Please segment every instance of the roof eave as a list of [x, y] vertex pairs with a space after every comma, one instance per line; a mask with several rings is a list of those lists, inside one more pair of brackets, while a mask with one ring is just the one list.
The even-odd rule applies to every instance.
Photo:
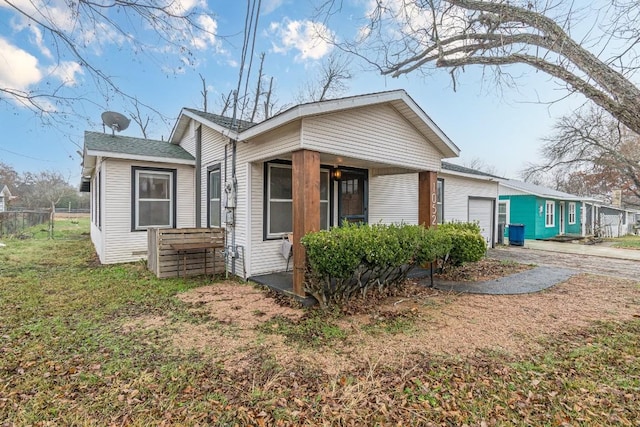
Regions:
[[499, 178], [493, 177], [486, 175], [471, 174], [457, 171], [449, 170], [450, 169], [441, 168], [439, 174], [452, 175], [467, 178], [479, 180], [492, 182], [497, 183], [501, 182]]
[[[174, 144], [178, 144], [185, 132], [188, 125], [188, 120], [191, 119], [203, 124], [210, 128], [231, 139], [238, 139], [238, 133], [218, 124], [204, 118], [184, 108], [183, 107], [170, 135], [169, 141]], [[181, 125], [185, 129], [180, 130]]]
[[95, 150], [86, 150], [86, 157], [104, 157], [128, 160], [146, 161], [158, 163], [168, 163], [188, 165], [195, 165], [195, 159], [184, 159], [172, 157], [149, 156], [133, 154], [114, 152]]

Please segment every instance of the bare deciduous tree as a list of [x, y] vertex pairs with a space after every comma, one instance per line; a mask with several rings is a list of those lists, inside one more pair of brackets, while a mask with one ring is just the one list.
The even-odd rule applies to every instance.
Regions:
[[143, 117], [143, 115], [140, 109], [140, 105], [137, 99], [134, 99], [133, 105], [134, 111], [129, 111], [129, 115], [134, 122], [138, 125], [144, 138], [148, 138], [147, 128], [149, 124], [150, 120], [150, 116]]
[[[357, 40], [340, 47], [359, 55], [375, 66], [384, 74], [394, 76], [415, 72], [429, 73], [436, 68], [449, 69], [454, 85], [464, 67], [475, 65], [487, 67], [495, 71], [499, 80], [510, 79], [510, 75], [503, 72], [503, 67], [514, 64], [525, 64], [544, 72], [564, 83], [569, 91], [579, 92], [609, 113], [634, 132], [640, 133], [640, 90], [632, 80], [636, 75], [640, 62], [637, 52], [640, 45], [640, 2], [633, 0], [616, 0], [587, 3], [579, 10], [574, 3], [557, 0], [437, 0], [409, 1], [377, 0], [368, 14], [368, 25], [362, 27]], [[322, 10], [328, 18], [339, 7], [340, 2], [327, 0]], [[572, 38], [574, 32], [579, 38]]]
[[636, 204], [640, 203], [640, 137], [623, 126], [606, 112], [597, 108], [586, 108], [559, 119], [555, 125], [553, 135], [546, 138], [542, 150], [542, 155], [545, 160], [543, 164], [530, 164], [522, 174], [527, 179], [551, 172], [557, 177], [555, 180], [558, 188], [573, 193], [590, 196], [607, 194], [614, 189], [623, 189], [623, 197], [627, 203]]
[[339, 96], [348, 90], [347, 82], [352, 78], [352, 74], [350, 70], [350, 62], [346, 56], [338, 53], [333, 53], [322, 62], [320, 72], [316, 75], [311, 77], [300, 92], [297, 98], [299, 102], [321, 101]]
[[[48, 78], [44, 78], [27, 86], [9, 82], [0, 85], [0, 102], [21, 106], [31, 110], [46, 123], [68, 119], [69, 115], [81, 115], [79, 104], [98, 104], [99, 100], [86, 98], [87, 88], [102, 94], [105, 104], [116, 96], [122, 97], [125, 102], [137, 101], [134, 97], [121, 89], [109, 72], [96, 65], [95, 53], [108, 45], [115, 44], [122, 50], [130, 49], [132, 55], [143, 55], [166, 58], [168, 52], [173, 51], [181, 62], [193, 62], [194, 52], [219, 42], [219, 37], [215, 32], [216, 24], [205, 3], [159, 2], [152, 0], [97, 2], [86, 0], [61, 0], [55, 4], [39, 0], [26, 1], [6, 0], [0, 3], [0, 8], [13, 14], [14, 29], [30, 31], [35, 42], [31, 47], [34, 55], [28, 52], [23, 55], [46, 57], [53, 65], [49, 66]], [[147, 35], [153, 35], [153, 42], [144, 41]], [[83, 75], [81, 83], [74, 76]], [[160, 40], [164, 48], [157, 48]], [[24, 48], [11, 47], [16, 51]], [[65, 76], [56, 79], [50, 76]]]

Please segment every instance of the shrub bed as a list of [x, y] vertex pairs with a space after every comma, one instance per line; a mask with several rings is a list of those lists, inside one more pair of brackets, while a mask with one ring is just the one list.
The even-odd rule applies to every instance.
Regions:
[[486, 252], [486, 245], [478, 224], [468, 223], [451, 223], [443, 224], [434, 229], [416, 225], [345, 224], [343, 226], [308, 234], [302, 238], [302, 244], [306, 247], [307, 265], [305, 277], [305, 291], [316, 298], [321, 306], [335, 304], [342, 305], [350, 299], [359, 295], [365, 296], [372, 289], [381, 292], [392, 290], [404, 282], [408, 274], [414, 267], [438, 260], [443, 267], [448, 264], [457, 265], [482, 259]]
[[416, 225], [390, 225], [346, 224], [341, 227], [309, 234], [303, 237], [302, 242], [306, 249], [307, 259], [307, 270], [305, 278], [305, 291], [315, 297], [323, 307], [332, 303], [341, 304], [358, 295], [366, 295], [369, 290], [374, 289], [382, 291], [402, 284], [411, 270], [416, 266], [445, 257], [452, 249], [450, 234]]

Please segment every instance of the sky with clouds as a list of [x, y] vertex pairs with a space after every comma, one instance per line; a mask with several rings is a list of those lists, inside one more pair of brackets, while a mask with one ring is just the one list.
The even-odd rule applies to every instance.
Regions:
[[[27, 104], [15, 100], [9, 92], [0, 92], [0, 160], [21, 171], [59, 170], [74, 183], [79, 182], [82, 137], [85, 130], [102, 131], [100, 113], [106, 110], [118, 111], [128, 115], [132, 110], [131, 99], [137, 99], [143, 115], [152, 117], [147, 129], [150, 138], [167, 139], [181, 107], [203, 108], [202, 77], [207, 84], [209, 111], [219, 113], [222, 97], [237, 86], [246, 10], [246, 2], [229, 1], [181, 0], [170, 4], [176, 13], [205, 9], [210, 14], [194, 18], [195, 28], [173, 23], [162, 38], [150, 30], [148, 22], [133, 16], [123, 20], [121, 15], [111, 17], [118, 26], [95, 25], [89, 20], [79, 20], [63, 0], [11, 0], [14, 4], [39, 21], [45, 20], [69, 37], [67, 45], [32, 23], [4, 1], [0, 0], [0, 87], [18, 93], [55, 93], [56, 97], [34, 99], [42, 110], [61, 112], [49, 124]], [[351, 65], [352, 76], [344, 96], [403, 88], [462, 150], [460, 164], [476, 159], [494, 167], [496, 173], [515, 178], [527, 161], [536, 161], [541, 138], [549, 134], [554, 120], [582, 103], [580, 96], [551, 103], [566, 95], [548, 76], [516, 65], [509, 70], [518, 80], [518, 87], [498, 89], [481, 75], [483, 70], [471, 67], [462, 72], [455, 92], [446, 69], [425, 78], [417, 73], [397, 78], [386, 77], [353, 58]], [[325, 24], [310, 2], [294, 0], [262, 0], [259, 14], [253, 73], [257, 71], [259, 53], [265, 52], [264, 75], [274, 78], [274, 94], [280, 106], [293, 105], [305, 87], [320, 72], [321, 64], [335, 49], [326, 39], [344, 40], [363, 32], [362, 18], [371, 10], [371, 0], [343, 0], [341, 10]], [[124, 135], [143, 136], [139, 126], [132, 122]], [[113, 86], [104, 83], [88, 68], [87, 63], [109, 79]], [[118, 95], [117, 90], [125, 93], [129, 98]], [[70, 105], [67, 96], [76, 100]]]

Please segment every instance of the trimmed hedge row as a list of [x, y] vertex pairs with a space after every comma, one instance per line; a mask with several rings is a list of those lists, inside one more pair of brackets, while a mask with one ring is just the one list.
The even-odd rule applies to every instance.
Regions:
[[[307, 269], [305, 279], [305, 291], [315, 297], [321, 305], [341, 304], [358, 295], [366, 295], [370, 289], [385, 290], [402, 284], [411, 270], [416, 266], [435, 261], [439, 259], [458, 264], [467, 261], [476, 261], [484, 255], [485, 248], [479, 227], [464, 223], [454, 223], [430, 229], [415, 225], [351, 224], [345, 223], [343, 226], [308, 234], [301, 239], [306, 249], [307, 259]], [[478, 242], [482, 241], [482, 255], [478, 259], [479, 249]]]

